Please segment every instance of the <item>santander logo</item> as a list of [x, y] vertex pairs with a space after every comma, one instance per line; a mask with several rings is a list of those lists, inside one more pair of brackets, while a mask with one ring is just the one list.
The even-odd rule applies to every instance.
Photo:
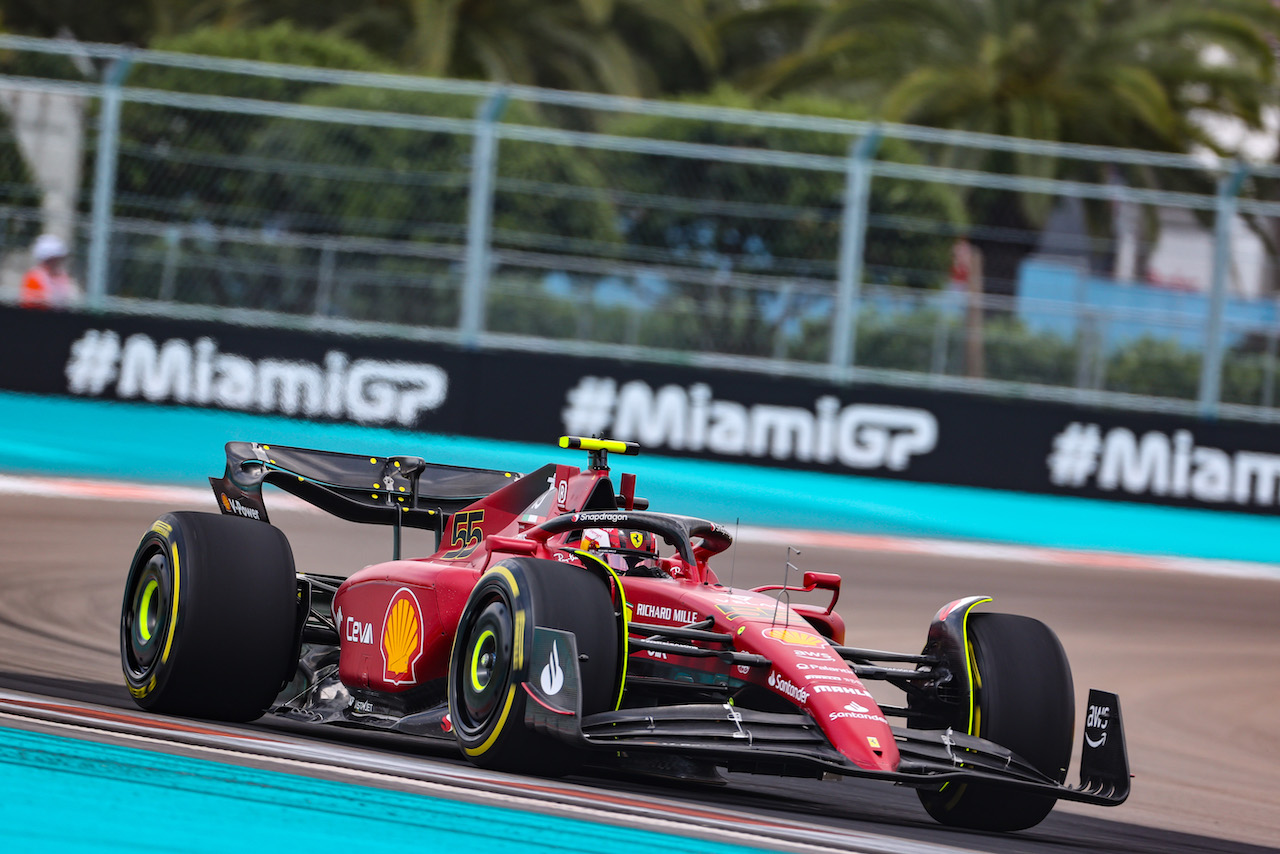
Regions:
[[768, 685], [783, 694], [789, 697], [799, 703], [806, 703], [809, 697], [809, 691], [798, 686], [771, 670], [768, 679]]
[[883, 723], [888, 723], [883, 716], [872, 713], [870, 709], [856, 701], [850, 701], [843, 706], [843, 711], [833, 712], [828, 715], [828, 719], [832, 721], [844, 719], [853, 719], [868, 720]]

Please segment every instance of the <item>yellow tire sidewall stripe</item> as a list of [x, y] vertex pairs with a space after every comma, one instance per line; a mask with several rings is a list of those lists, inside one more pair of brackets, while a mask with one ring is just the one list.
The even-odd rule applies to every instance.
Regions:
[[473, 748], [464, 748], [464, 752], [470, 756], [480, 756], [490, 749], [505, 730], [506, 723], [515, 697], [516, 685], [512, 684], [509, 688], [508, 694], [502, 711], [498, 720], [492, 731], [486, 740], [478, 746]]
[[173, 578], [173, 592], [171, 613], [164, 650], [161, 659], [162, 664], [168, 661], [176, 629], [176, 624], [178, 617], [181, 572], [178, 551], [176, 543], [170, 543], [170, 550], [172, 558]]

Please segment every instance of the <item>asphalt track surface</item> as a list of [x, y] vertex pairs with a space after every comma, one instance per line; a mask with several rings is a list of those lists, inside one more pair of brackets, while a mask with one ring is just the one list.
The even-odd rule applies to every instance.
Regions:
[[[837, 572], [845, 578], [839, 609], [849, 624], [849, 644], [917, 652], [930, 617], [941, 604], [964, 594], [995, 596], [988, 608], [1041, 618], [1057, 631], [1073, 664], [1079, 721], [1089, 686], [1119, 692], [1135, 780], [1129, 802], [1115, 809], [1061, 804], [1041, 826], [1007, 835], [948, 830], [932, 823], [909, 790], [854, 780], [826, 782], [732, 775], [725, 787], [583, 777], [574, 783], [663, 797], [963, 849], [996, 852], [1280, 852], [1280, 643], [1280, 582], [1169, 572], [895, 554], [810, 546], [798, 540], [740, 544], [716, 566], [722, 577], [744, 587], [780, 581], [788, 543], [804, 550], [796, 562], [802, 569]], [[170, 509], [212, 509], [212, 502], [193, 506], [0, 495], [0, 687], [137, 711], [120, 683], [117, 622], [124, 576], [137, 539], [155, 517]], [[341, 523], [316, 513], [282, 512], [272, 518], [289, 536], [299, 568], [343, 574], [390, 555], [389, 532]], [[437, 747], [401, 738], [321, 728], [305, 729], [265, 719], [251, 727], [315, 741], [418, 756], [423, 763], [458, 764], [462, 761]], [[425, 535], [408, 532], [405, 553], [430, 551]], [[881, 701], [896, 701], [895, 690], [870, 685]]]

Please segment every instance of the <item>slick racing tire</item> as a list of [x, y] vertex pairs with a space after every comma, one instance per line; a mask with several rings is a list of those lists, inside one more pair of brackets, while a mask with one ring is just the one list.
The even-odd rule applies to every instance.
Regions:
[[579, 764], [580, 754], [568, 745], [525, 726], [525, 711], [529, 696], [523, 683], [537, 677], [545, 662], [531, 660], [535, 625], [574, 633], [578, 654], [582, 715], [616, 709], [621, 685], [621, 668], [625, 659], [625, 625], [615, 607], [609, 582], [595, 571], [551, 560], [516, 558], [504, 560], [487, 571], [470, 594], [455, 636], [449, 668], [449, 714], [455, 738], [467, 759], [480, 767], [545, 775], [567, 774]]
[[282, 531], [265, 523], [218, 514], [179, 512], [163, 515], [142, 538], [132, 562], [124, 592], [120, 629], [122, 664], [127, 687], [139, 707], [156, 712], [237, 722], [256, 719], [269, 707], [296, 664], [293, 658], [297, 626], [297, 586], [291, 549]]
[[[973, 614], [969, 619], [969, 642], [973, 656], [974, 734], [1008, 748], [1060, 784], [1064, 780], [1071, 755], [1074, 726], [1074, 688], [1067, 657], [1056, 635], [1045, 624], [1028, 617], [1004, 614]], [[971, 783], [950, 783], [940, 791], [917, 790], [920, 800], [929, 814], [943, 825], [993, 831], [1010, 831], [1030, 828], [1046, 818], [1056, 799], [1008, 788]], [[964, 721], [955, 721], [956, 729], [964, 731], [968, 726], [966, 704]]]

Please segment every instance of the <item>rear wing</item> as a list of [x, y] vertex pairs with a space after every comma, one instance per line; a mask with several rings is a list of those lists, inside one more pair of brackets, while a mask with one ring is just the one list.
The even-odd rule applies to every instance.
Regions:
[[402, 526], [435, 531], [439, 538], [449, 515], [521, 477], [519, 473], [428, 463], [416, 456], [367, 456], [245, 442], [230, 442], [225, 445], [227, 461], [223, 477], [209, 479], [222, 513], [269, 522], [262, 494], [262, 483], [270, 483], [333, 515], [352, 522]]

